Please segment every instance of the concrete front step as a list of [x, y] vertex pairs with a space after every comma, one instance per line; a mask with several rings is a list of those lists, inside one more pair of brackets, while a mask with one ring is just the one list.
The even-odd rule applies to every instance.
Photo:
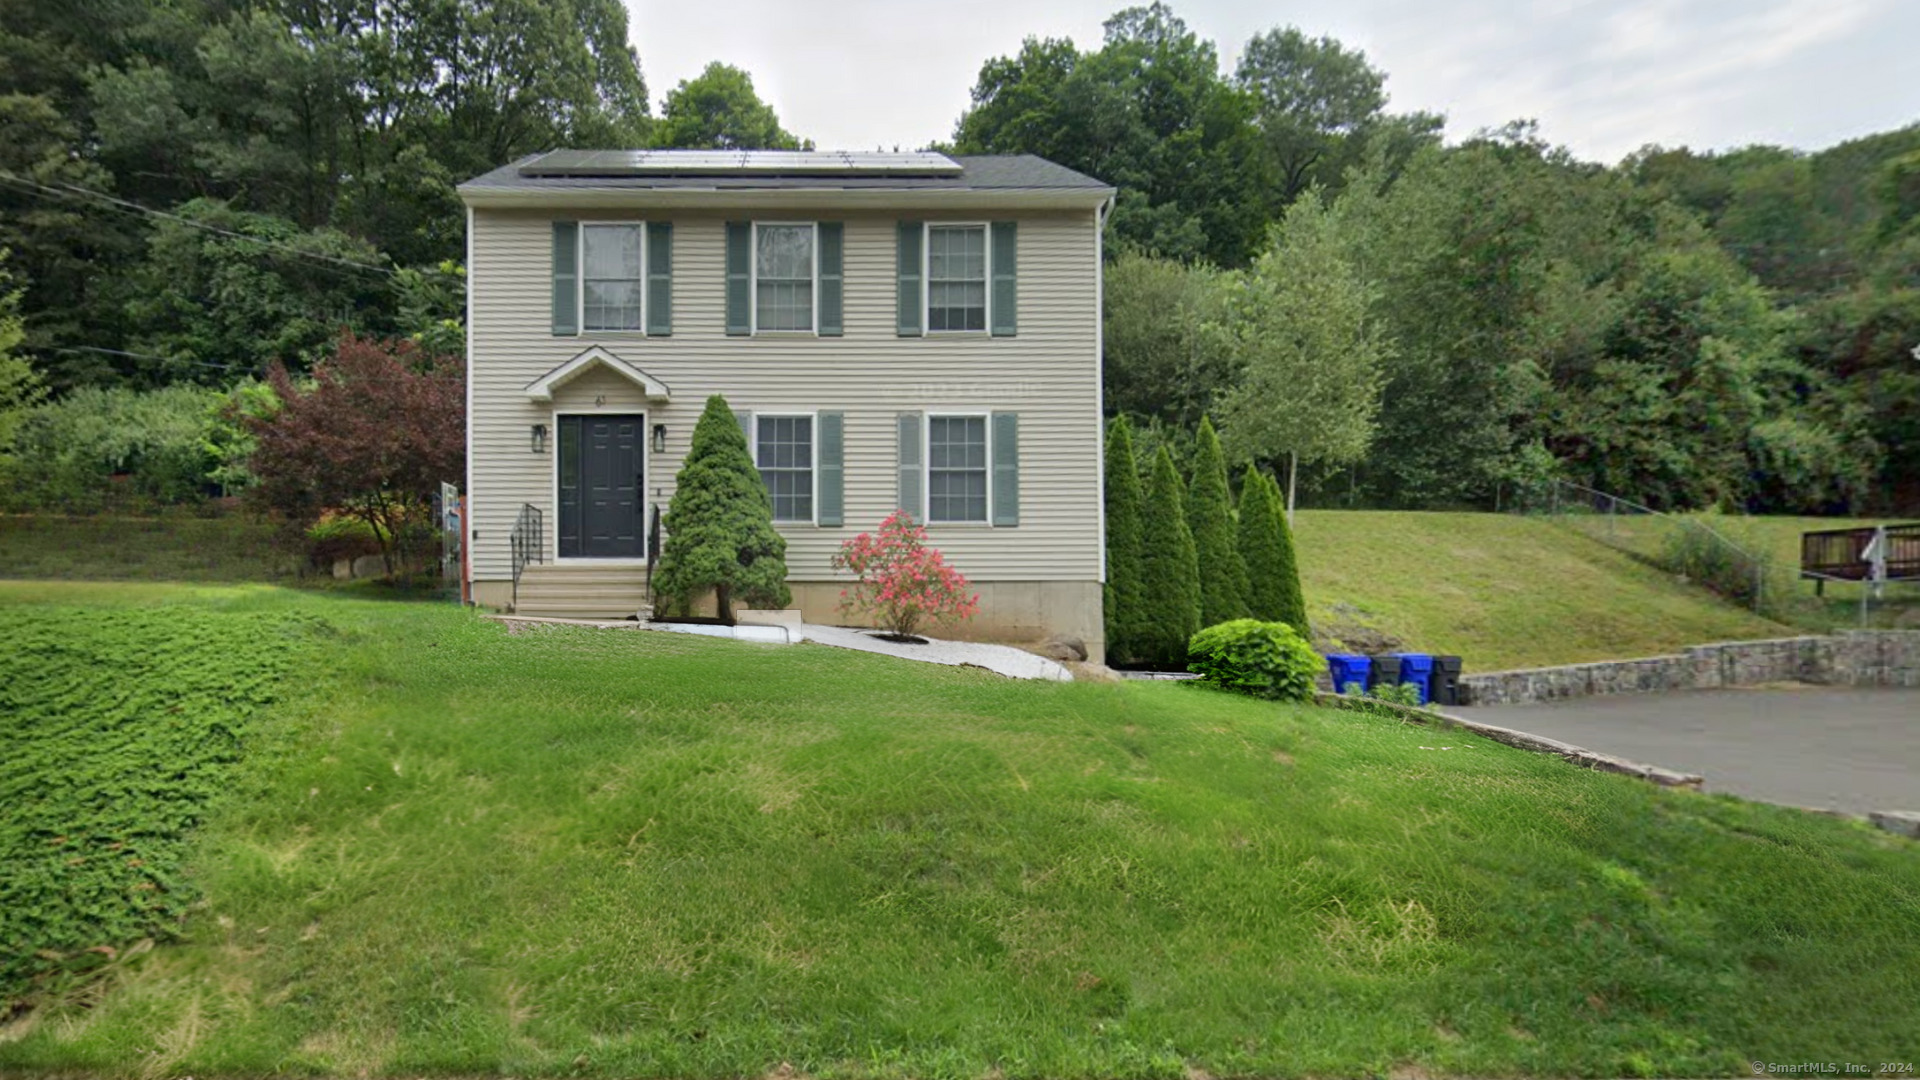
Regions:
[[535, 564], [524, 567], [520, 581], [523, 586], [530, 581], [545, 582], [594, 583], [620, 584], [643, 587], [646, 579], [645, 566], [608, 566]]
[[514, 613], [541, 617], [618, 619], [650, 614], [644, 568], [628, 566], [603, 567], [590, 565], [575, 566], [535, 565], [524, 568], [518, 588]]
[[635, 619], [643, 621], [651, 618], [651, 609], [626, 606], [576, 604], [575, 603], [548, 605], [523, 603], [512, 614], [537, 618], [594, 620], [620, 620]]

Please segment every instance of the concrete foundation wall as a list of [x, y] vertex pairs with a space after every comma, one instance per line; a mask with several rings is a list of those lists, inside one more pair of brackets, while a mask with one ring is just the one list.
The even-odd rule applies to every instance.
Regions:
[[[1035, 642], [1059, 635], [1077, 638], [1086, 644], [1090, 661], [1104, 662], [1103, 592], [1099, 581], [1053, 581], [975, 581], [968, 587], [980, 595], [980, 613], [962, 624], [929, 630], [932, 634], [964, 640]], [[801, 610], [804, 621], [836, 625], [852, 621], [840, 609], [842, 582], [789, 582], [794, 606]]]
[[[972, 582], [969, 587], [980, 595], [981, 611], [972, 619], [955, 626], [930, 630], [936, 635], [958, 639], [1026, 643], [1063, 635], [1078, 638], [1086, 645], [1090, 661], [1104, 662], [1103, 590], [1099, 581], [1002, 581]], [[790, 581], [793, 608], [799, 609], [804, 621], [833, 625], [849, 624], [851, 620], [839, 610], [843, 583]], [[511, 605], [512, 581], [480, 580], [472, 583], [472, 598], [477, 605], [503, 611]]]
[[1464, 705], [1520, 704], [1610, 694], [1665, 692], [1791, 682], [1856, 686], [1920, 687], [1920, 631], [1845, 631], [1833, 635], [1712, 644], [1688, 648], [1679, 654], [1618, 661], [1467, 675], [1461, 681]]

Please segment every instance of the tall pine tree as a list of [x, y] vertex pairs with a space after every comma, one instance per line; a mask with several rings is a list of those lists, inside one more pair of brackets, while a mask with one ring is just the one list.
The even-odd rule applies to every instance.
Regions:
[[710, 396], [694, 431], [690, 451], [676, 479], [676, 491], [663, 521], [667, 534], [653, 588], [670, 610], [687, 613], [695, 597], [708, 588], [714, 590], [718, 617], [731, 623], [734, 600], [759, 608], [783, 608], [792, 600], [786, 583], [785, 540], [773, 527], [771, 497], [751, 458], [741, 426], [721, 395]]
[[1189, 639], [1200, 628], [1201, 592], [1194, 541], [1186, 518], [1183, 485], [1166, 447], [1158, 450], [1146, 491], [1140, 564], [1143, 619], [1138, 624], [1144, 632], [1136, 644], [1140, 661], [1158, 666], [1184, 667]]
[[1249, 576], [1249, 604], [1253, 618], [1286, 623], [1305, 637], [1309, 634], [1302, 590], [1299, 581], [1291, 533], [1283, 509], [1283, 496], [1275, 480], [1249, 465], [1244, 476], [1239, 511], [1239, 548]]
[[1141, 624], [1150, 617], [1143, 603], [1141, 568], [1143, 531], [1141, 483], [1132, 444], [1131, 425], [1123, 415], [1110, 423], [1106, 447], [1105, 474], [1107, 573], [1105, 596], [1106, 651], [1109, 664], [1127, 664], [1139, 660], [1138, 644], [1145, 633]]
[[1202, 418], [1196, 442], [1187, 513], [1196, 551], [1201, 590], [1201, 626], [1208, 626], [1248, 616], [1247, 570], [1236, 543], [1232, 498], [1226, 465], [1217, 435], [1210, 419]]

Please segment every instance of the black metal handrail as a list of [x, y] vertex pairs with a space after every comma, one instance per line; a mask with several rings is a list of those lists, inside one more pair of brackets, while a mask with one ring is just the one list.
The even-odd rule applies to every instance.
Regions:
[[525, 565], [544, 562], [543, 516], [540, 509], [531, 504], [523, 504], [510, 535], [512, 557], [513, 605], [517, 611], [517, 589]]

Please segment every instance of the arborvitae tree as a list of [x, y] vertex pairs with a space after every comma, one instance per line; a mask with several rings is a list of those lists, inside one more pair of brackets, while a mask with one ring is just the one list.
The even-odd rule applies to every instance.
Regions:
[[1201, 587], [1201, 626], [1208, 626], [1249, 616], [1247, 570], [1236, 545], [1232, 495], [1220, 443], [1210, 420], [1203, 416], [1195, 443], [1192, 479], [1188, 495], [1188, 518], [1195, 546]]
[[1244, 475], [1239, 512], [1239, 548], [1249, 575], [1249, 601], [1252, 617], [1261, 621], [1282, 622], [1308, 637], [1305, 605], [1297, 571], [1291, 533], [1282, 508], [1283, 497], [1276, 481], [1250, 465]]
[[784, 557], [785, 541], [773, 527], [771, 497], [750, 456], [741, 426], [722, 396], [710, 396], [694, 431], [690, 451], [677, 477], [675, 494], [663, 521], [667, 536], [654, 581], [655, 590], [670, 609], [685, 613], [698, 593], [714, 589], [719, 619], [730, 622], [735, 599], [757, 608], [784, 608], [791, 600]]
[[1123, 664], [1138, 661], [1138, 644], [1152, 615], [1144, 607], [1141, 576], [1141, 563], [1143, 532], [1141, 483], [1132, 444], [1131, 425], [1123, 415], [1110, 423], [1106, 447], [1105, 474], [1107, 577], [1105, 592], [1106, 651], [1109, 663]]
[[1185, 511], [1182, 482], [1164, 445], [1158, 451], [1147, 487], [1142, 526], [1141, 569], [1142, 618], [1137, 625], [1145, 632], [1134, 644], [1141, 662], [1179, 666], [1185, 663], [1189, 638], [1200, 628], [1201, 595], [1197, 558]]

